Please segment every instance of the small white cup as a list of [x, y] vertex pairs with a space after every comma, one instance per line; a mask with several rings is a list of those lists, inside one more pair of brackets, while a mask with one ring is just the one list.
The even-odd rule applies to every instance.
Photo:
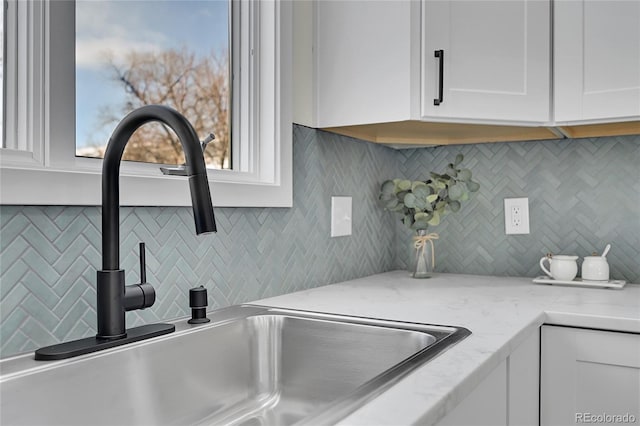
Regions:
[[[572, 281], [577, 275], [578, 268], [577, 263], [578, 256], [560, 255], [554, 255], [551, 257], [546, 256], [540, 259], [540, 267], [547, 275], [556, 280], [561, 281]], [[549, 269], [545, 268], [544, 261], [548, 261], [550, 265]]]
[[609, 266], [606, 257], [598, 256], [586, 256], [582, 265], [582, 279], [589, 281], [609, 281]]

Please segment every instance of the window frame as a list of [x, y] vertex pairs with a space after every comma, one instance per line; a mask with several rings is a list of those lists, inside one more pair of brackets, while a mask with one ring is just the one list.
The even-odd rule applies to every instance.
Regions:
[[[0, 148], [0, 204], [37, 205], [101, 205], [101, 159], [75, 157], [75, 43], [68, 42], [75, 39], [75, 2], [50, 0], [27, 2], [9, 0], [6, 12], [5, 136], [13, 148]], [[214, 206], [223, 207], [292, 207], [292, 100], [291, 91], [292, 69], [292, 4], [287, 1], [233, 1], [234, 37], [240, 41], [240, 58], [232, 62], [234, 78], [232, 90], [238, 101], [232, 103], [233, 137], [241, 139], [232, 152], [235, 170], [209, 170], [209, 179]], [[158, 164], [122, 162], [120, 176], [120, 204], [132, 206], [191, 206], [187, 180], [182, 177], [161, 175]]]

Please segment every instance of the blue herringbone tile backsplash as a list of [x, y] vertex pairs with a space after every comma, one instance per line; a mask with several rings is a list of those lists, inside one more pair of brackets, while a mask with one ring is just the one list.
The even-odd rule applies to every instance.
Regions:
[[[640, 284], [640, 136], [626, 136], [588, 139], [511, 143], [497, 143], [404, 150], [399, 152], [399, 175], [412, 179], [427, 179], [430, 171], [444, 172], [447, 163], [452, 162], [458, 152], [465, 155], [464, 165], [471, 169], [482, 188], [457, 213], [446, 216], [440, 225], [432, 229], [441, 236], [436, 245], [436, 267], [437, 271], [489, 275], [530, 276], [542, 275], [537, 261], [547, 253], [587, 256], [596, 251], [601, 253], [607, 243], [613, 244], [608, 256], [612, 278]], [[530, 235], [505, 235], [503, 198], [529, 197]], [[397, 266], [404, 268], [410, 233], [398, 222], [397, 244], [398, 250]]]
[[[268, 208], [217, 209], [218, 234], [198, 237], [194, 236], [191, 208], [128, 207], [121, 210], [122, 267], [127, 271], [127, 283], [137, 282], [137, 242], [147, 242], [147, 278], [156, 288], [158, 300], [152, 308], [127, 314], [128, 326], [188, 316], [188, 288], [202, 284], [208, 288], [210, 308], [222, 307], [404, 267], [409, 233], [398, 224], [398, 218], [376, 206], [378, 187], [384, 179], [401, 176], [416, 179], [441, 168], [460, 151], [483, 187], [457, 214], [449, 216], [434, 230], [442, 235], [437, 244], [437, 270], [445, 272], [537, 276], [537, 259], [546, 252], [588, 254], [610, 241], [614, 244], [609, 256], [613, 277], [640, 282], [640, 137], [630, 137], [458, 146], [400, 151], [294, 125], [294, 205], [292, 209]], [[95, 270], [100, 267], [100, 211], [99, 207], [0, 206], [0, 358], [63, 341], [95, 334]], [[504, 236], [502, 198], [528, 195], [530, 201], [531, 235]], [[334, 195], [353, 196], [353, 237], [330, 238], [330, 197]]]
[[[127, 313], [127, 326], [188, 316], [188, 289], [201, 284], [209, 289], [209, 308], [222, 307], [391, 270], [394, 266], [394, 220], [376, 206], [378, 175], [392, 174], [396, 153], [390, 149], [363, 142], [358, 142], [296, 125], [294, 131], [294, 208], [216, 208], [217, 234], [196, 237], [194, 233], [191, 208], [138, 207], [121, 209], [121, 263], [126, 272], [126, 280], [129, 285], [138, 281], [137, 243], [144, 240], [147, 250], [147, 279], [156, 289], [157, 299], [153, 308]], [[99, 207], [44, 207], [0, 206], [0, 253], [1, 284], [0, 289], [0, 355], [5, 357], [42, 346], [95, 334], [95, 275], [101, 264], [101, 215]], [[330, 238], [330, 207], [332, 194], [353, 196], [353, 237]]]

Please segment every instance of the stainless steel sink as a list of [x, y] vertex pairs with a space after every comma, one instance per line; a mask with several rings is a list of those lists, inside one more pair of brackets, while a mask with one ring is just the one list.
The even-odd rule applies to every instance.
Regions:
[[193, 328], [182, 321], [176, 323], [177, 333], [95, 354], [58, 362], [36, 362], [31, 354], [0, 361], [0, 423], [9, 425], [30, 424], [105, 424], [142, 424], [165, 425], [207, 424], [256, 425], [329, 424], [336, 422], [375, 397], [410, 372], [469, 334], [465, 328], [418, 324], [245, 305], [222, 309], [211, 313], [211, 323]]

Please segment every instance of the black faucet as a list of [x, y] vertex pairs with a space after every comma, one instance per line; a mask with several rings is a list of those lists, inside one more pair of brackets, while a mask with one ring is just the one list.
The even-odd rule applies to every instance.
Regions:
[[[178, 112], [168, 107], [156, 105], [148, 105], [135, 110], [129, 114], [118, 124], [109, 141], [104, 157], [102, 175], [102, 245], [103, 255], [102, 270], [97, 272], [97, 336], [59, 344], [38, 349], [35, 354], [36, 360], [53, 360], [67, 358], [170, 333], [176, 330], [173, 324], [152, 324], [125, 330], [125, 312], [151, 306], [155, 300], [155, 292], [152, 286], [142, 279], [140, 284], [125, 286], [125, 271], [120, 269], [119, 248], [119, 168], [124, 149], [132, 134], [143, 124], [153, 121], [162, 122], [174, 131], [182, 145], [186, 162], [186, 171], [189, 181], [195, 225], [197, 234], [215, 232], [216, 228], [206, 169], [200, 142], [191, 124]], [[141, 245], [141, 278], [144, 270], [144, 251]]]

